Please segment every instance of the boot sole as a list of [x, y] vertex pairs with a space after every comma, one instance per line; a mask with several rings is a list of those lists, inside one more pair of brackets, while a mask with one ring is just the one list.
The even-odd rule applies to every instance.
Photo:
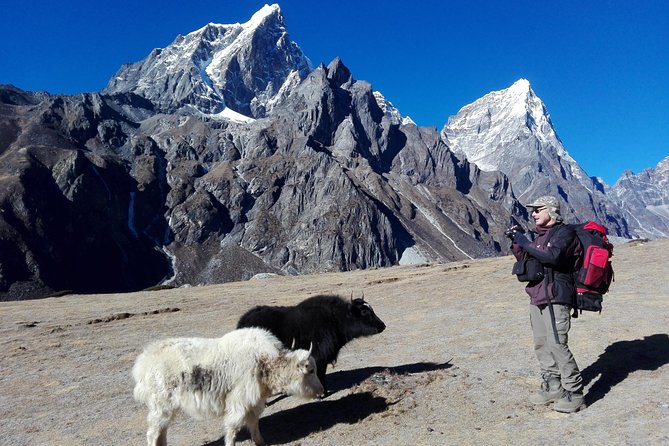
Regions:
[[586, 406], [587, 405], [583, 404], [573, 409], [564, 409], [553, 407], [553, 410], [562, 413], [575, 413], [586, 408]]
[[[532, 397], [531, 397], [527, 400], [532, 404], [537, 406], [546, 405], [547, 405], [558, 402], [562, 397], [562, 393], [559, 394], [554, 396], [555, 397], [550, 398], [540, 401], [532, 401]], [[532, 396], [537, 396], [538, 398], [538, 395], [534, 395]]]
[[536, 402], [529, 400], [530, 404], [537, 406], [545, 406], [556, 402], [559, 401], [559, 398], [555, 399], [554, 399], [542, 402]]

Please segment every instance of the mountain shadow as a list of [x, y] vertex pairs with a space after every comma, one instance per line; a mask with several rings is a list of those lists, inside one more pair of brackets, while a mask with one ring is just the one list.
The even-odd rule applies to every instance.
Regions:
[[639, 370], [656, 370], [669, 363], [669, 335], [663, 333], [647, 336], [642, 339], [616, 342], [608, 346], [595, 362], [587, 367], [581, 372], [584, 384], [587, 385], [599, 376], [598, 380], [594, 383], [585, 396], [586, 404], [590, 405], [602, 398], [616, 385], [622, 382], [632, 373]]

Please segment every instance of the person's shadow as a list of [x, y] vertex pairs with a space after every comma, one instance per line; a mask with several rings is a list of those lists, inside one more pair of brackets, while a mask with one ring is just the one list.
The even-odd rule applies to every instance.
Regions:
[[669, 363], [669, 334], [654, 334], [643, 338], [629, 341], [618, 341], [608, 346], [595, 362], [581, 371], [584, 386], [587, 385], [599, 376], [599, 378], [586, 393], [585, 400], [588, 406], [602, 398], [616, 385], [626, 379], [628, 375], [637, 370], [655, 370]]

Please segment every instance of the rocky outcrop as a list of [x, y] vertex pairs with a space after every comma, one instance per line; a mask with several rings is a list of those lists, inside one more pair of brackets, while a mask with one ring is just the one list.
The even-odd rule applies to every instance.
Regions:
[[[125, 131], [132, 130], [132, 125], [122, 119], [108, 106], [100, 95], [82, 95], [71, 97], [50, 97], [21, 93], [26, 101], [8, 101], [0, 104], [0, 137], [1, 145], [0, 184], [0, 296], [15, 298], [33, 297], [61, 290], [92, 292], [135, 290], [159, 282], [169, 266], [165, 257], [154, 249], [156, 244], [143, 234], [130, 232], [128, 225], [130, 194], [137, 187], [123, 160], [114, 154], [114, 148], [128, 139]], [[2, 98], [7, 98], [12, 90], [3, 88]]]
[[669, 157], [665, 157], [655, 168], [646, 169], [636, 175], [631, 171], [625, 171], [612, 188], [607, 192], [626, 213], [628, 219], [634, 223], [634, 232], [636, 237], [653, 239], [669, 237]]

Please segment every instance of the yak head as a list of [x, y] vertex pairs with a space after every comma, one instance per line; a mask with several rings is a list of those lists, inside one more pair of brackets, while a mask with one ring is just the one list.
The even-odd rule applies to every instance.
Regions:
[[351, 300], [349, 305], [348, 324], [350, 332], [348, 334], [349, 340], [361, 336], [368, 336], [380, 333], [384, 331], [386, 327], [384, 323], [375, 313], [370, 304], [365, 301], [363, 293], [361, 298], [353, 298], [351, 295]]
[[287, 394], [303, 398], [315, 398], [323, 395], [325, 391], [317, 375], [317, 368], [314, 358], [311, 356], [312, 352], [311, 346], [308, 351], [303, 349], [289, 350], [283, 350], [283, 354], [286, 367], [284, 371], [288, 379], [284, 379], [284, 385], [281, 390]]

